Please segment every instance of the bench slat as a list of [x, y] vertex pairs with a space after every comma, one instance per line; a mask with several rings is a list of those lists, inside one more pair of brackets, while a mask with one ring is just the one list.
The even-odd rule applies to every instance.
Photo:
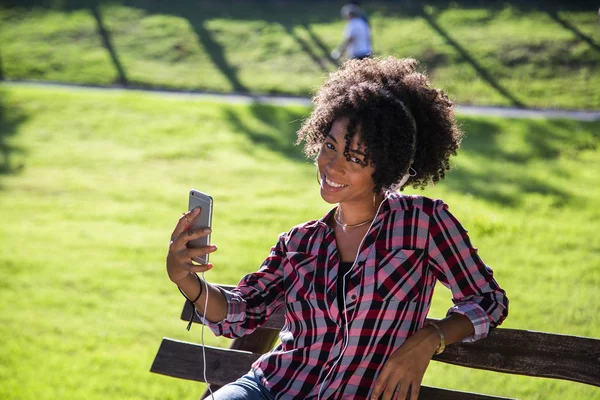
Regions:
[[[598, 339], [539, 332], [499, 328], [491, 331], [487, 339], [473, 343], [459, 343], [448, 346], [444, 353], [432, 359], [438, 361], [473, 368], [505, 373], [566, 380], [583, 383], [600, 387], [600, 340]], [[283, 327], [285, 319], [284, 314], [286, 309], [282, 308], [275, 313], [261, 329], [270, 330], [273, 337]], [[193, 309], [186, 302], [181, 317], [185, 320], [189, 320]], [[229, 290], [235, 287], [230, 285], [217, 285], [223, 288]], [[200, 322], [195, 314], [194, 322]]]
[[434, 356], [434, 360], [467, 367], [514, 374], [574, 381], [600, 387], [600, 340], [591, 338], [553, 334], [549, 333], [499, 328], [491, 331], [487, 339], [471, 343], [457, 343], [449, 346], [445, 352], [438, 356]]
[[[204, 382], [202, 346], [198, 344], [188, 343], [167, 338], [163, 339], [151, 368], [151, 372], [194, 381]], [[205, 346], [207, 361], [207, 376], [209, 383], [221, 386], [231, 382], [247, 373], [250, 369], [251, 365], [260, 355], [240, 350], [222, 349], [209, 346]]]
[[[163, 338], [151, 369], [152, 372], [174, 377], [196, 381], [204, 383], [202, 345], [179, 341], [167, 338]], [[218, 348], [209, 346], [205, 346], [207, 362], [207, 377], [210, 384], [220, 386], [233, 381], [245, 374], [249, 371], [252, 364], [260, 355], [244, 351]], [[419, 398], [421, 400], [510, 400], [509, 398], [484, 395], [450, 390], [433, 387], [422, 386]]]

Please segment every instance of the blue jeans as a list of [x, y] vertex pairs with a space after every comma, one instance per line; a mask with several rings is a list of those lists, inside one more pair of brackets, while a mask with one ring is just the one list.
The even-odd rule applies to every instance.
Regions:
[[[228, 384], [213, 393], [214, 400], [275, 400], [274, 398], [263, 385], [255, 376], [254, 372], [251, 371], [234, 382]], [[206, 400], [213, 400], [212, 396], [208, 396]]]

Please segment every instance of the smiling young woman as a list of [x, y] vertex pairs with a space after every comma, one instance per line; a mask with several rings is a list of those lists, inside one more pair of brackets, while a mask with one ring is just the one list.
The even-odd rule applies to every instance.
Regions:
[[342, 262], [352, 262], [356, 257], [359, 245], [364, 235], [369, 228], [368, 224], [374, 219], [378, 206], [383, 199], [383, 194], [374, 192], [375, 185], [372, 178], [375, 168], [364, 162], [365, 154], [365, 148], [360, 142], [360, 137], [359, 133], [354, 134], [346, 151], [346, 136], [349, 118], [345, 116], [336, 119], [322, 144], [317, 157], [318, 174], [320, 177], [322, 198], [330, 204], [338, 204], [338, 208], [334, 215], [327, 223], [335, 232], [338, 250]]
[[[218, 336], [238, 337], [252, 332], [281, 307], [285, 307], [286, 323], [280, 334], [281, 343], [256, 361], [248, 374], [214, 393], [214, 399], [406, 399], [416, 400], [423, 375], [433, 354], [440, 354], [449, 343], [482, 339], [508, 315], [508, 299], [493, 277], [493, 271], [480, 259], [466, 232], [443, 201], [399, 193], [407, 184], [418, 188], [445, 178], [450, 156], [456, 154], [462, 135], [454, 120], [453, 104], [441, 90], [431, 88], [426, 76], [416, 71], [416, 60], [388, 58], [348, 61], [315, 94], [313, 112], [298, 132], [298, 143], [304, 143], [305, 154], [316, 161], [322, 199], [335, 206], [323, 217], [299, 225], [282, 234], [257, 272], [245, 276], [233, 291], [226, 291], [208, 284], [206, 292], [195, 273], [210, 270], [212, 265], [193, 265], [192, 258], [217, 250], [213, 246], [188, 250], [186, 243], [209, 233], [185, 231], [187, 223], [198, 215], [193, 211], [182, 216], [174, 231], [167, 258], [168, 275], [187, 297], [193, 299], [199, 316]], [[424, 324], [437, 280], [452, 290], [452, 302], [446, 318], [434, 324]], [[208, 295], [210, 308], [203, 309]]]

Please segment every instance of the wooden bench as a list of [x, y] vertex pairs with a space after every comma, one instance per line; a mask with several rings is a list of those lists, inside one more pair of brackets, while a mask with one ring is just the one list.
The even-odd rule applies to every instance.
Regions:
[[[521, 330], [497, 328], [491, 331], [488, 338], [474, 343], [456, 343], [447, 347], [441, 355], [433, 357], [433, 360], [466, 367], [520, 375], [567, 380], [600, 387], [600, 339], [571, 336]], [[213, 391], [227, 383], [231, 382], [248, 372], [252, 363], [262, 354], [271, 350], [277, 341], [279, 332], [284, 323], [284, 307], [279, 312], [273, 315], [265, 325], [249, 335], [233, 340], [229, 349], [225, 349], [205, 346], [209, 384]], [[203, 376], [202, 345], [163, 338], [151, 368], [152, 372], [195, 381], [204, 382]], [[507, 400], [508, 398], [423, 386], [418, 399], [429, 400]], [[194, 322], [200, 323], [191, 306], [185, 303], [180, 319], [188, 321], [194, 313]], [[233, 286], [219, 285], [229, 290]], [[207, 390], [203, 398], [209, 395]]]

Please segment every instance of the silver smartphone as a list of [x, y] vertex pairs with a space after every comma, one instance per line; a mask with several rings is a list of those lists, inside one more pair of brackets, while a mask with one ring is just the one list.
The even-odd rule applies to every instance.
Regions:
[[[189, 193], [189, 202], [188, 211], [199, 207], [201, 210], [199, 215], [194, 220], [189, 229], [195, 230], [212, 226], [213, 201], [212, 196], [193, 189]], [[196, 248], [206, 246], [210, 244], [210, 235], [209, 235], [190, 241], [187, 246], [190, 248]], [[209, 256], [207, 253], [206, 255], [193, 258], [194, 261], [201, 264], [208, 264]]]

